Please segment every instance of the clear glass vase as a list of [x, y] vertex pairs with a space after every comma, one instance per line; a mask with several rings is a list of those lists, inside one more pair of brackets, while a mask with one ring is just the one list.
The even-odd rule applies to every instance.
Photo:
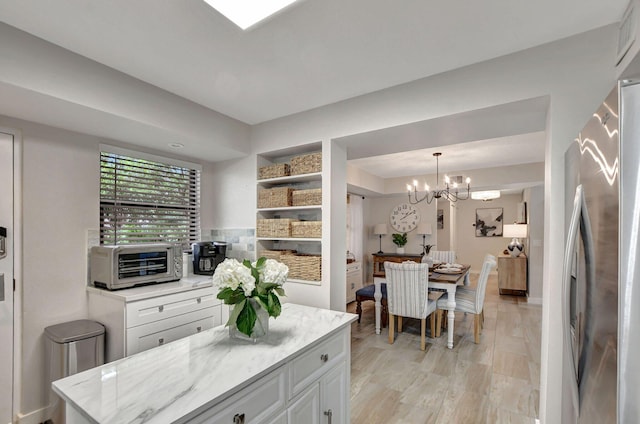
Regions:
[[231, 338], [246, 340], [255, 343], [266, 338], [269, 332], [269, 315], [267, 311], [261, 307], [259, 303], [252, 298], [246, 299], [250, 302], [254, 309], [257, 317], [250, 336], [248, 336], [237, 329], [236, 322], [229, 324], [229, 333]]

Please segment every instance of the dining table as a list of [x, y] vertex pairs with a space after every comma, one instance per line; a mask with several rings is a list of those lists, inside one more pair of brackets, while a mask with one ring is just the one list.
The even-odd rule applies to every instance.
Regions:
[[[453, 341], [455, 317], [455, 308], [456, 306], [455, 295], [457, 287], [462, 284], [469, 285], [469, 275], [470, 265], [463, 264], [458, 271], [447, 270], [436, 268], [430, 269], [428, 278], [429, 290], [446, 291], [448, 294], [447, 306], [448, 316], [447, 347], [453, 349]], [[381, 284], [386, 282], [386, 277], [378, 276], [374, 277], [375, 325], [376, 334], [381, 334], [381, 301], [382, 297]]]

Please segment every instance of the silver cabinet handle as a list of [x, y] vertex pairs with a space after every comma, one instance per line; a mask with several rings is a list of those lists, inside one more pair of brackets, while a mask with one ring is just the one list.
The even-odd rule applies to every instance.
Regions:
[[245, 420], [245, 415], [244, 413], [242, 414], [236, 414], [233, 419], [233, 424], [244, 424]]
[[197, 332], [201, 332], [202, 328], [203, 327], [200, 326], [196, 327]]
[[328, 417], [328, 424], [331, 424], [332, 422], [332, 411], [330, 408], [328, 411], [324, 411], [324, 415]]
[[161, 304], [158, 308], [159, 312], [163, 312], [164, 308], [163, 304], [162, 306]]
[[329, 355], [325, 353], [326, 354], [321, 354], [320, 358], [322, 362], [327, 362], [329, 358]]
[[158, 345], [160, 346], [164, 344], [164, 338], [160, 338], [158, 341]]
[[201, 299], [199, 296], [197, 299], [197, 303], [200, 304], [201, 303]]

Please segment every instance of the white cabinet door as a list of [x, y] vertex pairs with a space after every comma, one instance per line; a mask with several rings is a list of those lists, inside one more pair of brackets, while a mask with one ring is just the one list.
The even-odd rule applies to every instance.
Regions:
[[342, 362], [325, 375], [321, 380], [320, 387], [321, 387], [322, 417], [322, 423], [341, 424], [347, 424], [351, 421], [347, 415], [348, 411], [347, 404], [350, 395], [347, 383], [347, 367], [346, 362]]
[[287, 411], [288, 419], [289, 424], [320, 424], [320, 389], [318, 383], [315, 383], [296, 400], [291, 404]]

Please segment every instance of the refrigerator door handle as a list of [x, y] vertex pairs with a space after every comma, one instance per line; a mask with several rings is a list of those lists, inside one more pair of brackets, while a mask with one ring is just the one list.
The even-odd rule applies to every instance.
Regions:
[[582, 185], [578, 185], [575, 195], [565, 251], [562, 286], [562, 307], [563, 335], [565, 350], [570, 355], [570, 361], [572, 377], [570, 384], [571, 395], [576, 413], [579, 414], [579, 385], [578, 364], [574, 362], [576, 357], [572, 340], [570, 319], [571, 303], [571, 280], [572, 260], [574, 256], [576, 247], [576, 242], [580, 230], [581, 232], [584, 249], [585, 261], [587, 264], [586, 272], [590, 275], [586, 279], [592, 279], [594, 272], [594, 262], [595, 256], [593, 236], [591, 230], [591, 225], [583, 189]]

